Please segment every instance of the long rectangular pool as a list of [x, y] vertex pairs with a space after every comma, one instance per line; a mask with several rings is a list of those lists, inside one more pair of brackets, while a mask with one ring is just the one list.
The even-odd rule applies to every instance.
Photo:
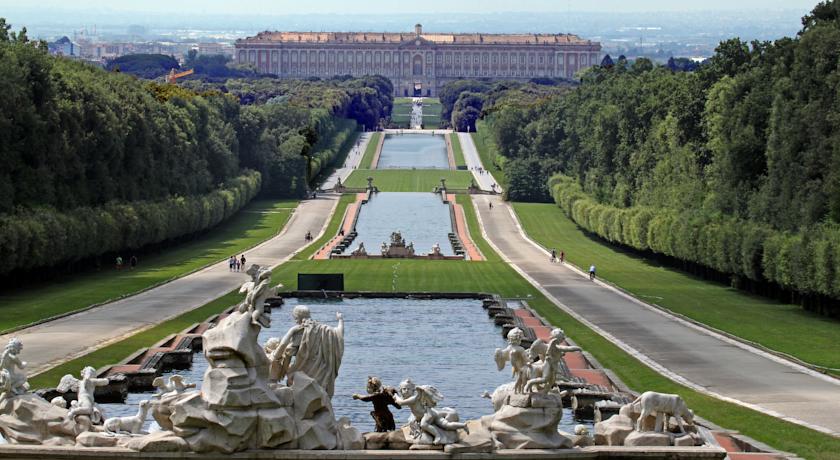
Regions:
[[447, 235], [452, 231], [451, 216], [449, 206], [443, 203], [439, 195], [427, 192], [390, 193], [381, 192], [373, 195], [369, 202], [361, 206], [356, 226], [358, 235], [351, 248], [355, 249], [362, 241], [369, 254], [377, 254], [383, 242], [388, 243], [392, 232], [400, 231], [407, 244], [413, 242], [417, 254], [431, 253], [434, 244], [438, 242], [444, 255], [454, 255], [453, 250]]
[[377, 169], [446, 169], [450, 168], [445, 140], [442, 135], [420, 134], [410, 133], [412, 134], [386, 134], [377, 166]]
[[[337, 418], [345, 416], [363, 431], [374, 431], [374, 423], [369, 414], [372, 405], [351, 399], [354, 393], [364, 394], [368, 376], [378, 375], [386, 386], [397, 387], [402, 380], [410, 378], [418, 385], [434, 385], [446, 398], [440, 405], [457, 409], [461, 419], [476, 419], [493, 413], [491, 400], [481, 397], [484, 391], [492, 392], [499, 385], [511, 381], [510, 368], [497, 372], [493, 356], [494, 350], [506, 346], [499, 329], [487, 315], [479, 300], [467, 299], [376, 299], [362, 298], [338, 300], [289, 298], [283, 307], [272, 310], [270, 328], [262, 330], [259, 339], [261, 344], [271, 337], [282, 337], [293, 324], [291, 313], [296, 304], [306, 304], [310, 309], [314, 320], [335, 326], [335, 311], [343, 312], [345, 320], [345, 350], [332, 401]], [[150, 393], [131, 393], [125, 404], [102, 404], [107, 416], [134, 415], [140, 400], [150, 398]], [[207, 363], [202, 353], [197, 353], [191, 369], [164, 374], [165, 376], [177, 373], [200, 385]], [[574, 420], [570, 411], [566, 411], [560, 425], [561, 430], [572, 433], [576, 423], [592, 424]], [[398, 425], [405, 424], [410, 414], [407, 409], [393, 411]], [[148, 421], [147, 429], [155, 422]]]

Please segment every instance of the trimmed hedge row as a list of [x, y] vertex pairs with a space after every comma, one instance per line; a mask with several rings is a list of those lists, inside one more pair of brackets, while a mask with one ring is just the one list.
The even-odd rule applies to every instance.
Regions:
[[738, 275], [759, 282], [768, 281], [802, 294], [817, 294], [840, 299], [840, 228], [830, 224], [819, 224], [796, 233], [780, 232], [760, 224], [721, 215], [708, 215], [699, 210], [679, 211], [643, 207], [621, 208], [600, 204], [585, 194], [576, 180], [562, 175], [556, 175], [549, 180], [549, 187], [556, 203], [577, 225], [609, 241], [643, 251], [650, 251], [708, 267], [722, 273]]
[[36, 208], [0, 216], [0, 275], [14, 270], [53, 266], [123, 250], [139, 248], [208, 229], [231, 217], [257, 195], [261, 186], [261, 175], [254, 171], [247, 171], [240, 176], [227, 182], [220, 188], [205, 195], [169, 198], [163, 201], [137, 201], [129, 203], [111, 203], [97, 207], [80, 207], [67, 212], [60, 212], [52, 208]]
[[334, 118], [330, 117], [325, 123], [327, 125], [322, 127], [319, 133], [320, 139], [313, 147], [313, 153], [310, 165], [310, 176], [307, 180], [311, 181], [326, 168], [334, 163], [342, 151], [348, 150], [356, 140], [356, 133], [358, 129], [358, 124], [355, 120], [340, 118]]

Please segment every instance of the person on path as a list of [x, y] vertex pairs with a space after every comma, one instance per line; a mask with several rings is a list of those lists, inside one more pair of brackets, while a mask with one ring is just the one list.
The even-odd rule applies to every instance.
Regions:
[[229, 259], [229, 271], [234, 271], [235, 263], [235, 258], [232, 254]]
[[243, 269], [246, 265], [246, 259], [244, 254], [242, 254], [240, 260], [240, 265]]
[[130, 266], [131, 271], [132, 270], [136, 267], [138, 263], [138, 257], [137, 259], [136, 255], [132, 255], [129, 262]]
[[117, 256], [116, 259], [116, 268], [117, 270], [121, 270], [123, 267], [123, 260], [121, 256]]
[[489, 202], [489, 209], [491, 210], [493, 209], [493, 205], [492, 202]]
[[555, 248], [552, 248], [551, 251], [550, 261], [551, 263], [555, 263], [557, 259], [557, 252]]
[[594, 264], [590, 266], [589, 273], [589, 277], [590, 281], [594, 281], [596, 274], [596, 268]]
[[564, 251], [560, 250], [559, 260], [561, 264], [564, 263], [565, 259], [565, 255]]

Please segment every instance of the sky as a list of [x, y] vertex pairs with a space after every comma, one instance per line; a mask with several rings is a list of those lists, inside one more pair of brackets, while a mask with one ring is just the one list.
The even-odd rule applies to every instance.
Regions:
[[367, 13], [462, 12], [500, 13], [507, 12], [562, 12], [567, 11], [612, 12], [726, 10], [774, 10], [789, 9], [810, 10], [819, 0], [456, 0], [429, 0], [411, 1], [389, 0], [148, 0], [77, 0], [70, 2], [63, 0], [0, 0], [0, 10], [24, 10], [36, 8], [48, 16], [50, 10], [107, 11], [118, 13], [140, 11], [148, 13], [169, 13], [183, 15], [247, 14], [251, 12], [260, 15], [304, 14], [309, 13]]

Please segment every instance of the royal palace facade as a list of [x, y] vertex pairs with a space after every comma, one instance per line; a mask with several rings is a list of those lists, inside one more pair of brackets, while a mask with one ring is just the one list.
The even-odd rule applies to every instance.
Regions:
[[255, 66], [259, 73], [277, 75], [284, 78], [331, 77], [337, 75], [382, 75], [391, 79], [395, 88], [395, 96], [437, 96], [440, 89], [449, 81], [467, 78], [473, 79], [528, 80], [535, 78], [574, 78], [578, 71], [599, 64], [601, 44], [567, 34], [458, 34], [424, 33], [419, 23], [413, 33], [371, 33], [263, 32], [253, 37], [237, 40], [235, 46], [237, 63]]

